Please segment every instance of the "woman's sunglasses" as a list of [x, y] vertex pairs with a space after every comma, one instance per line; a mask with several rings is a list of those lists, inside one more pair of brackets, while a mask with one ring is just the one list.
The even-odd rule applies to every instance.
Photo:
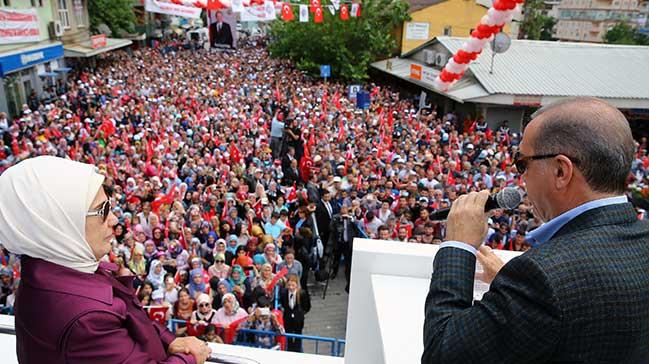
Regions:
[[111, 210], [112, 206], [110, 199], [108, 199], [96, 210], [91, 210], [86, 213], [86, 217], [99, 216], [102, 218], [102, 222], [106, 222], [108, 216]]
[[198, 306], [201, 307], [208, 307], [211, 305], [208, 303], [202, 303]]

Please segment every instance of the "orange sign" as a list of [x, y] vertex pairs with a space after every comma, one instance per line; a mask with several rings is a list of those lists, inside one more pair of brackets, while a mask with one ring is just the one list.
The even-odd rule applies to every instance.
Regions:
[[422, 66], [420, 65], [415, 64], [411, 64], [410, 69], [410, 78], [416, 79], [417, 80], [421, 80], [422, 76]]
[[94, 49], [105, 47], [107, 44], [106, 34], [100, 34], [98, 35], [91, 36], [91, 47]]

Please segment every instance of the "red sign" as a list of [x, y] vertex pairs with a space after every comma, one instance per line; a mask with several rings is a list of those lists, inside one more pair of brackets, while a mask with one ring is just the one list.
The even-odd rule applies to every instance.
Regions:
[[97, 35], [91, 36], [91, 47], [94, 49], [105, 47], [107, 44], [107, 39], [105, 34], [101, 34]]

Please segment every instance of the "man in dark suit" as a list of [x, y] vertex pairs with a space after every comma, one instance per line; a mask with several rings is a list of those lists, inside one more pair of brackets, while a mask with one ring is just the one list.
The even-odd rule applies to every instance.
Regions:
[[321, 193], [321, 200], [317, 203], [315, 212], [316, 216], [316, 220], [319, 234], [325, 247], [325, 252], [327, 252], [327, 245], [329, 240], [330, 230], [330, 225], [334, 215], [337, 213], [337, 209], [335, 209], [335, 205], [331, 199], [331, 194], [329, 190], [323, 189]]
[[328, 247], [331, 251], [333, 259], [331, 263], [331, 279], [335, 279], [339, 269], [340, 259], [344, 256], [345, 265], [346, 291], [348, 291], [351, 271], [351, 264], [353, 245], [353, 239], [362, 236], [360, 232], [353, 216], [350, 214], [346, 205], [341, 205], [339, 213], [334, 216], [331, 222], [329, 242]]
[[285, 170], [284, 173], [283, 182], [282, 180], [283, 185], [287, 186], [291, 186], [295, 183], [296, 183], [300, 182], [300, 178], [298, 165], [298, 161], [295, 159], [293, 159], [290, 164], [290, 167]]
[[[535, 213], [546, 223], [529, 234], [528, 239], [535, 241], [536, 247], [503, 265], [483, 243], [487, 230], [484, 207], [489, 191], [460, 196], [453, 204], [447, 223], [447, 242], [443, 243], [436, 255], [425, 311], [423, 363], [647, 363], [649, 359], [649, 224], [636, 218], [635, 210], [623, 195], [635, 148], [628, 122], [619, 110], [600, 100], [592, 98], [575, 98], [553, 104], [537, 112], [525, 131], [516, 164], [526, 183], [527, 192]], [[472, 302], [476, 255], [485, 268], [485, 276], [494, 277], [490, 288], [481, 301]]]
[[212, 42], [211, 46], [224, 45], [233, 48], [233, 38], [231, 29], [229, 24], [223, 21], [223, 15], [220, 11], [216, 13], [216, 22], [211, 24], [210, 28], [212, 36]]

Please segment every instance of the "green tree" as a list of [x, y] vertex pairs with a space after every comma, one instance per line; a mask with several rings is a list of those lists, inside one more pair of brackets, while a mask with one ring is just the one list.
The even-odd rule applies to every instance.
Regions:
[[525, 14], [524, 19], [521, 25], [521, 30], [523, 34], [523, 38], [534, 40], [555, 40], [552, 35], [556, 20], [552, 17], [543, 14], [543, 9], [544, 5], [543, 1], [536, 0], [525, 1], [524, 10]]
[[361, 4], [361, 17], [351, 17], [346, 21], [342, 21], [338, 11], [333, 16], [327, 8], [328, 3], [323, 3], [324, 23], [314, 23], [312, 13], [308, 23], [298, 22], [298, 8], [292, 6], [296, 20], [289, 22], [278, 20], [273, 22], [270, 29], [271, 41], [269, 48], [271, 56], [279, 58], [286, 58], [294, 61], [298, 68], [319, 75], [319, 65], [331, 64], [332, 76], [347, 80], [361, 81], [368, 78], [367, 73], [370, 63], [389, 56], [396, 46], [394, 29], [404, 21], [409, 20], [408, 9], [409, 5], [401, 0], [364, 0]]
[[610, 29], [606, 32], [603, 38], [606, 43], [613, 44], [640, 45], [649, 45], [649, 38], [636, 30], [636, 29], [624, 22], [618, 22]]
[[134, 33], [135, 16], [133, 10], [133, 0], [89, 0], [88, 6], [90, 21], [90, 26], [93, 31], [97, 31], [97, 27], [102, 23], [107, 25], [110, 29], [113, 37], [120, 37], [125, 33]]

